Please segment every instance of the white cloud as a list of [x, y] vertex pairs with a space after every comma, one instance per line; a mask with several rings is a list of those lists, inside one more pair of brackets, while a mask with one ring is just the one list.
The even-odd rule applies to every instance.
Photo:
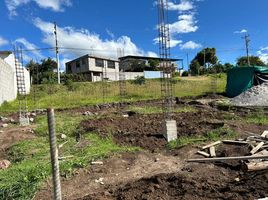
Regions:
[[266, 47], [261, 48], [258, 52], [257, 50], [257, 54], [264, 63], [268, 64], [268, 46]]
[[30, 54], [34, 55], [35, 58], [39, 60], [40, 59], [44, 58], [44, 56], [38, 51], [35, 50], [38, 49], [39, 47], [32, 43], [31, 43], [24, 38], [19, 38], [15, 40], [16, 43], [20, 43], [28, 50], [33, 50], [35, 51], [29, 51]]
[[193, 42], [194, 41], [189, 41], [181, 45], [180, 46], [181, 49], [193, 49], [191, 50], [200, 48], [203, 46], [201, 44]]
[[[59, 47], [61, 47], [61, 56], [63, 56], [63, 59], [76, 57], [87, 54], [106, 57], [117, 58], [118, 49], [123, 49], [125, 55], [135, 55], [156, 56], [156, 54], [151, 51], [147, 52], [137, 47], [133, 42], [128, 36], [122, 36], [118, 38], [112, 39], [103, 39], [97, 34], [90, 31], [86, 29], [77, 29], [73, 27], [61, 27], [59, 26], [57, 30], [58, 36]], [[55, 47], [55, 42], [53, 30], [54, 25], [52, 23], [44, 21], [37, 17], [34, 21], [34, 25], [42, 31], [43, 37], [42, 41], [52, 47]]]
[[[171, 38], [170, 41], [170, 47], [172, 48], [177, 46], [177, 45], [182, 43], [183, 41], [182, 40], [178, 40]], [[154, 44], [159, 44], [159, 38], [155, 38], [154, 40]]]
[[157, 56], [159, 55], [154, 52], [148, 51], [146, 54], [146, 56], [151, 57], [159, 57]]
[[185, 33], [196, 32], [198, 30], [198, 26], [196, 25], [197, 21], [195, 20], [194, 15], [193, 13], [189, 14], [184, 14], [179, 16], [177, 21], [169, 25], [170, 27], [170, 32], [172, 35], [177, 34]]
[[7, 40], [0, 36], [0, 46], [3, 46], [8, 44], [9, 42]]
[[171, 10], [183, 11], [187, 11], [193, 9], [194, 7], [193, 2], [188, 0], [180, 0], [182, 1], [178, 4], [173, 3], [175, 2], [168, 2], [168, 9]]
[[243, 29], [239, 31], [236, 31], [233, 33], [238, 34], [246, 33], [249, 32], [245, 29]]
[[[179, 3], [169, 2], [168, 5], [168, 9], [174, 11], [179, 11], [179, 14], [177, 20], [175, 22], [168, 24], [170, 32], [170, 48], [175, 47], [182, 44], [182, 40], [181, 40], [177, 38], [179, 34], [184, 34], [196, 32], [199, 28], [197, 24], [198, 21], [195, 18], [196, 12], [194, 2], [196, 2], [199, 0], [180, 0], [180, 2]], [[154, 39], [154, 43], [157, 43], [158, 38]]]
[[5, 0], [6, 5], [9, 11], [10, 16], [17, 16], [17, 10], [16, 12], [17, 7], [25, 5], [31, 2], [35, 2], [40, 8], [48, 9], [52, 10], [56, 12], [60, 12], [64, 11], [64, 6], [71, 6], [71, 0]]

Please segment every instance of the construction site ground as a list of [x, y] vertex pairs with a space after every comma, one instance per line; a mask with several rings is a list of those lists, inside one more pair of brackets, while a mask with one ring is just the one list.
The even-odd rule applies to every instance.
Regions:
[[[242, 170], [240, 161], [234, 161], [211, 163], [188, 163], [186, 159], [203, 157], [196, 154], [199, 148], [212, 141], [224, 138], [241, 138], [249, 132], [259, 134], [268, 129], [268, 124], [252, 121], [252, 116], [260, 112], [260, 108], [244, 108], [219, 106], [214, 102], [222, 96], [215, 97], [205, 96], [206, 97], [178, 99], [174, 107], [175, 112], [173, 117], [177, 122], [178, 140], [168, 144], [163, 136], [161, 108], [161, 101], [155, 100], [133, 103], [111, 104], [62, 110], [58, 110], [58, 115], [67, 113], [79, 115], [88, 114], [97, 116], [83, 120], [79, 124], [79, 137], [77, 142], [80, 146], [91, 145], [90, 141], [86, 141], [86, 135], [93, 132], [104, 138], [111, 137], [115, 143], [121, 146], [140, 147], [137, 151], [129, 152], [113, 153], [99, 160], [102, 164], [88, 164], [87, 166], [75, 169], [70, 176], [61, 176], [61, 183], [63, 199], [98, 200], [112, 200], [116, 199], [123, 200], [146, 199], [150, 200], [189, 199], [255, 199], [268, 197], [268, 171], [246, 172]], [[20, 140], [35, 138], [35, 134], [31, 133], [29, 128], [10, 127], [5, 129], [5, 134], [1, 133], [1, 159], [5, 158], [4, 152], [14, 143]], [[230, 144], [227, 149], [219, 145], [216, 152], [217, 156], [236, 156], [247, 155], [247, 146], [240, 148]], [[38, 200], [52, 199], [52, 182], [50, 177], [40, 187], [33, 199]], [[13, 136], [15, 132], [21, 136]]]

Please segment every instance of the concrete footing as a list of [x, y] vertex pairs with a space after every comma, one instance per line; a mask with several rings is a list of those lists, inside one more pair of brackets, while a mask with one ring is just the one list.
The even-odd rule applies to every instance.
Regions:
[[164, 132], [164, 136], [167, 140], [169, 142], [177, 139], [177, 128], [176, 121], [174, 120], [165, 120]]
[[20, 117], [19, 120], [20, 125], [23, 126], [28, 126], [30, 124], [29, 119], [28, 117]]

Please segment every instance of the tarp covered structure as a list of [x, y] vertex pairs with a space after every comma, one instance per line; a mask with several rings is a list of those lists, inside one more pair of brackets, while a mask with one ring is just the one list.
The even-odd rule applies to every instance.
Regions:
[[264, 82], [268, 82], [268, 67], [265, 67], [255, 66], [253, 67], [235, 67], [229, 70], [227, 74], [227, 81], [226, 92], [227, 96], [232, 98], [233, 97], [238, 96], [238, 95], [256, 85], [262, 84]]

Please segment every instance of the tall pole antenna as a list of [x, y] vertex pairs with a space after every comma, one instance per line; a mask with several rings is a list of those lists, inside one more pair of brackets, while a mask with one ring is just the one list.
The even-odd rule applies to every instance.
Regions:
[[248, 34], [246, 34], [243, 38], [245, 41], [246, 50], [247, 58], [247, 62], [248, 66], [250, 66], [249, 51], [249, 47], [250, 39]]
[[57, 69], [58, 83], [59, 85], [61, 81], [60, 80], [60, 69], [59, 54], [58, 44], [57, 33], [57, 26], [55, 21], [54, 23], [54, 28], [55, 40], [56, 48], [55, 46], [56, 55]]

